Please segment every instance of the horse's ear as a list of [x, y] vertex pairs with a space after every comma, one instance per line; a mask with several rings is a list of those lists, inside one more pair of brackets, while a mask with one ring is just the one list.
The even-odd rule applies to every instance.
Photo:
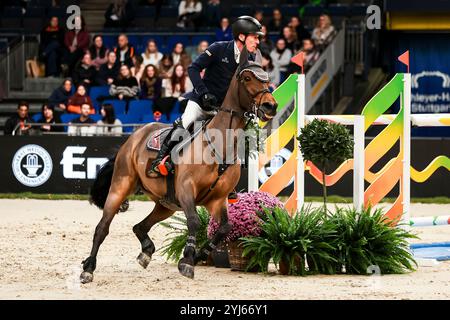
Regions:
[[248, 66], [248, 60], [249, 54], [247, 50], [246, 46], [244, 46], [241, 52], [239, 62], [239, 68], [240, 70], [244, 69], [247, 64]]
[[262, 66], [262, 55], [260, 50], [258, 48], [256, 54], [255, 58], [255, 62], [260, 66]]

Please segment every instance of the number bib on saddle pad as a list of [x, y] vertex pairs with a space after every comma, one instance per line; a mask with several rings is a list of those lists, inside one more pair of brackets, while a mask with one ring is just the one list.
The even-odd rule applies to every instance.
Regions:
[[172, 126], [168, 126], [168, 127], [163, 128], [156, 131], [151, 134], [149, 139], [148, 140], [146, 145], [148, 150], [155, 151], [159, 151], [162, 143], [172, 128]]

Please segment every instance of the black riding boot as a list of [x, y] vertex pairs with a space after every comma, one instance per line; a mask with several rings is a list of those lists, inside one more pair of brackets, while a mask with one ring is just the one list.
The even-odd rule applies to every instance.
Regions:
[[147, 172], [148, 176], [160, 175], [160, 170], [159, 172], [158, 166], [162, 161], [170, 152], [171, 150], [178, 142], [177, 140], [172, 140], [171, 138], [173, 133], [178, 129], [183, 128], [181, 121], [177, 120], [174, 123], [173, 127], [165, 138], [161, 146], [157, 156], [154, 161], [153, 161], [150, 169], [148, 173]]

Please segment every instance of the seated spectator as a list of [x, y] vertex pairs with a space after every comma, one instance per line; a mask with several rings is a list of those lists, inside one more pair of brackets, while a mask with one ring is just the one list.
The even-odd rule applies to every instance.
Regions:
[[166, 115], [167, 119], [170, 119], [170, 114], [174, 107], [176, 102], [185, 99], [181, 96], [187, 92], [192, 91], [193, 86], [188, 76], [185, 68], [180, 64], [174, 66], [174, 71], [170, 79], [164, 79], [162, 82], [162, 98], [157, 100], [154, 106], [154, 111], [158, 111]]
[[[109, 104], [104, 104], [101, 108], [100, 112], [103, 118], [97, 122], [96, 135], [114, 135], [118, 136], [122, 134], [123, 130], [122, 126], [122, 122], [116, 118], [114, 109], [113, 105]], [[115, 125], [114, 127], [110, 126], [102, 126], [105, 125]]]
[[145, 67], [143, 75], [140, 81], [141, 88], [141, 92], [140, 97], [144, 99], [150, 99], [154, 102], [161, 97], [162, 80], [159, 76], [157, 67], [151, 64], [150, 64]]
[[284, 39], [280, 38], [281, 39], [278, 39], [276, 43], [276, 47], [274, 48], [270, 54], [274, 66], [275, 66], [279, 69], [280, 73], [280, 83], [284, 81], [286, 79], [287, 71], [288, 66], [292, 57], [292, 53], [291, 50], [286, 47], [286, 43]]
[[260, 22], [260, 24], [264, 24], [264, 15], [262, 10], [256, 10], [253, 16], [254, 18]]
[[220, 0], [208, 0], [207, 4], [206, 5], [206, 9], [207, 25], [211, 26], [215, 26], [219, 25], [221, 17]]
[[261, 31], [264, 33], [264, 36], [260, 37], [259, 50], [260, 48], [261, 53], [266, 52], [264, 53], [270, 54], [274, 47], [273, 41], [269, 38], [268, 33], [266, 26], [262, 25]]
[[198, 0], [182, 0], [179, 5], [178, 10], [178, 18], [177, 27], [184, 28], [189, 27], [193, 27], [197, 30], [200, 25], [202, 8], [202, 3]]
[[28, 102], [22, 101], [18, 103], [17, 109], [17, 113], [8, 119], [7, 120], [4, 127], [4, 135], [12, 135], [13, 133], [16, 135], [24, 135], [28, 134], [31, 127], [28, 123], [33, 123], [29, 116], [29, 106]]
[[113, 51], [109, 51], [108, 53], [107, 60], [108, 58], [107, 63], [103, 64], [100, 68], [96, 75], [96, 82], [95, 80], [96, 85], [101, 86], [111, 85], [114, 81], [115, 78], [117, 78], [119, 70], [119, 66], [117, 63], [117, 57], [115, 52]]
[[220, 26], [221, 27], [217, 28], [215, 33], [216, 35], [216, 41], [229, 41], [233, 39], [231, 25], [230, 27], [229, 19], [225, 17], [221, 19]]
[[197, 49], [196, 51], [192, 53], [191, 57], [191, 61], [195, 60], [195, 59], [207, 49], [209, 45], [208, 41], [204, 40], [202, 42], [201, 40], [197, 47]]
[[185, 69], [190, 65], [192, 61], [190, 57], [186, 52], [184, 48], [184, 45], [180, 42], [176, 43], [171, 54], [174, 66], [175, 65], [181, 63]]
[[268, 73], [269, 77], [269, 86], [272, 90], [273, 91], [280, 83], [280, 72], [277, 66], [274, 65], [271, 58], [270, 54], [266, 53], [267, 52], [262, 52], [262, 66], [264, 70]]
[[66, 78], [61, 86], [55, 89], [52, 93], [48, 99], [49, 105], [54, 108], [54, 110], [58, 112], [62, 112], [66, 111], [68, 105], [68, 101], [72, 94], [73, 84], [71, 79], [70, 78]]
[[[91, 114], [91, 106], [86, 103], [81, 105], [81, 110], [80, 117], [75, 119], [69, 123], [68, 131], [68, 135], [85, 136], [91, 136], [95, 134], [97, 128], [92, 125], [96, 122], [88, 116]], [[82, 126], [74, 126], [71, 124], [85, 124]]]
[[173, 64], [174, 66], [173, 60], [171, 55], [165, 54], [161, 60], [159, 65], [158, 68], [159, 72], [159, 76], [163, 79], [166, 79], [171, 77], [173, 70]]
[[303, 45], [301, 50], [305, 53], [304, 58], [304, 65], [305, 71], [310, 68], [319, 57], [319, 53], [315, 48], [314, 40], [313, 42], [312, 39], [304, 39], [303, 41]]
[[91, 115], [95, 113], [95, 109], [93, 107], [92, 102], [90, 98], [87, 94], [86, 88], [85, 86], [81, 84], [82, 85], [78, 85], [77, 89], [74, 95], [70, 97], [68, 101], [67, 112], [72, 113], [80, 114], [82, 105], [88, 105], [91, 107], [90, 111]]
[[334, 27], [331, 22], [331, 20], [329, 16], [325, 14], [322, 14], [317, 22], [316, 26], [313, 31], [312, 38], [314, 41], [316, 46], [323, 46], [327, 45], [330, 40], [330, 38], [334, 32], [335, 31]]
[[51, 17], [48, 25], [41, 31], [40, 40], [40, 55], [42, 59], [45, 64], [45, 73], [46, 77], [52, 76], [54, 77], [58, 77], [60, 73], [60, 65], [61, 63], [60, 58], [64, 43], [64, 34], [63, 30], [59, 26], [58, 17]]
[[272, 17], [269, 22], [268, 26], [269, 30], [276, 32], [281, 32], [283, 28], [286, 24], [286, 22], [280, 10], [281, 9], [276, 8], [273, 10]]
[[282, 38], [285, 40], [286, 46], [291, 52], [295, 52], [299, 49], [300, 45], [298, 41], [296, 32], [294, 28], [289, 26], [287, 26], [283, 28]]
[[129, 44], [128, 36], [124, 34], [120, 34], [118, 37], [118, 45], [114, 50], [118, 58], [119, 64], [121, 65], [126, 64], [129, 68], [133, 67], [132, 57], [136, 54], [135, 53], [134, 47]]
[[139, 86], [137, 81], [135, 77], [133, 77], [129, 68], [125, 63], [120, 68], [118, 77], [114, 81], [109, 90], [110, 95], [118, 99], [123, 100], [128, 100], [137, 97], [139, 90]]
[[308, 39], [312, 37], [311, 36], [308, 30], [307, 31], [303, 23], [298, 16], [293, 16], [290, 21], [289, 26], [295, 29], [297, 37], [297, 41], [298, 39], [299, 43], [302, 43], [304, 39]]
[[91, 64], [96, 68], [94, 69], [99, 70], [101, 66], [107, 62], [108, 58], [109, 49], [106, 48], [103, 44], [103, 40], [102, 36], [98, 35], [96, 35], [93, 39], [93, 44], [89, 49], [89, 51], [91, 55], [92, 62]]
[[52, 126], [51, 124], [61, 123], [60, 119], [59, 118], [54, 112], [54, 107], [51, 106], [47, 104], [43, 104], [41, 110], [41, 117], [39, 121], [39, 122], [44, 123], [46, 123], [39, 128], [41, 132], [63, 132], [65, 127], [61, 126]]
[[133, 6], [133, 2], [128, 0], [116, 0], [110, 4], [106, 11], [104, 15], [105, 21], [104, 28], [120, 28], [124, 30], [129, 27], [134, 19], [134, 15], [135, 15]]
[[83, 84], [88, 89], [94, 82], [96, 74], [96, 70], [92, 63], [91, 54], [87, 50], [82, 58], [76, 65], [73, 72], [73, 80], [76, 86]]
[[139, 84], [139, 82], [140, 80], [144, 71], [145, 66], [144, 65], [142, 56], [138, 55], [136, 55], [132, 58], [134, 66], [130, 69], [132, 74], [136, 79]]
[[143, 62], [144, 66], [146, 66], [150, 64], [157, 66], [161, 60], [163, 56], [163, 54], [157, 50], [159, 49], [158, 48], [155, 40], [151, 39], [147, 42], [147, 46], [144, 53], [142, 53]]
[[86, 30], [84, 19], [83, 17], [77, 16], [74, 21], [75, 25], [80, 27], [66, 32], [64, 38], [64, 43], [65, 47], [64, 54], [64, 64], [62, 65], [65, 76], [72, 73], [76, 63], [81, 59], [85, 51], [88, 50], [90, 39], [89, 34]]

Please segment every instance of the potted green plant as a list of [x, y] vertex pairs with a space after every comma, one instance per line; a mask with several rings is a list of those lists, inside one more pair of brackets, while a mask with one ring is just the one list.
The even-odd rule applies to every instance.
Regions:
[[[268, 193], [262, 192], [248, 192], [244, 193], [238, 193], [238, 201], [228, 205], [228, 221], [232, 226], [231, 230], [225, 238], [224, 241], [227, 245], [230, 264], [232, 270], [239, 271], [259, 271], [258, 267], [251, 268], [247, 268], [249, 260], [249, 256], [243, 256], [243, 249], [240, 238], [245, 237], [251, 237], [258, 236], [261, 231], [261, 224], [264, 222], [258, 214], [266, 207], [271, 208], [277, 207], [282, 207], [282, 203], [274, 196]], [[217, 231], [220, 224], [211, 218], [208, 229], [208, 236], [211, 238]]]
[[[171, 237], [165, 239], [164, 246], [161, 248], [162, 254], [166, 256], [167, 260], [171, 260], [175, 262], [179, 261], [185, 248], [188, 236], [187, 221], [185, 216], [173, 215], [168, 222], [160, 222], [160, 225], [171, 230], [167, 235]], [[200, 250], [208, 241], [207, 232], [210, 216], [207, 210], [203, 207], [198, 207], [197, 210], [200, 222], [200, 225], [196, 237], [197, 243], [196, 241], [197, 250]], [[207, 261], [207, 265], [214, 265], [211, 254]]]
[[312, 162], [317, 165], [322, 172], [322, 179], [324, 206], [326, 212], [327, 191], [325, 178], [328, 167], [332, 162], [338, 164], [352, 157], [353, 153], [353, 142], [349, 130], [343, 125], [336, 123], [332, 123], [325, 120], [314, 119], [313, 121], [301, 129], [301, 133], [297, 138], [299, 141], [301, 153], [302, 153], [304, 160]]
[[[243, 238], [244, 255], [252, 253], [248, 268], [259, 266], [263, 271], [267, 271], [268, 262], [272, 259], [281, 274], [292, 275], [304, 275], [321, 271], [327, 271], [332, 270], [335, 266], [336, 260], [332, 255], [334, 248], [324, 240], [335, 232], [329, 225], [323, 224], [323, 212], [319, 209], [303, 208], [298, 212], [291, 216], [286, 209], [277, 207], [272, 209], [265, 209], [265, 217], [264, 222], [261, 226], [261, 232], [260, 236]], [[315, 262], [315, 269], [306, 269], [305, 259]]]
[[378, 266], [381, 274], [402, 273], [414, 270], [417, 265], [413, 257], [409, 247], [409, 239], [418, 237], [400, 226], [393, 226], [384, 214], [382, 210], [373, 210], [369, 208], [361, 210], [356, 210], [352, 208], [345, 209], [337, 209], [336, 213], [328, 217], [330, 225], [337, 231], [329, 240], [336, 249], [334, 256], [344, 268], [345, 272], [349, 274], [367, 274], [369, 266]]

